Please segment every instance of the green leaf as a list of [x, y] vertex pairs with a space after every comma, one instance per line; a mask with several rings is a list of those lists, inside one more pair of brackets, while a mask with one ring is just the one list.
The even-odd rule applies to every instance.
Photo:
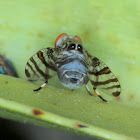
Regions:
[[71, 132], [71, 131], [79, 134], [93, 136], [101, 137], [105, 139], [133, 139], [130, 137], [139, 137], [138, 129], [139, 125], [138, 120], [140, 116], [139, 113], [139, 109], [125, 106], [118, 103], [111, 102], [107, 103], [102, 102], [99, 98], [90, 96], [85, 92], [82, 93], [78, 90], [74, 92], [68, 90], [64, 90], [60, 89], [50, 86], [48, 86], [41, 91], [35, 93], [31, 91], [39, 86], [38, 85], [19, 79], [7, 76], [0, 75], [1, 83], [0, 99], [0, 103], [1, 111], [0, 116], [5, 118], [17, 120], [23, 122], [36, 124], [44, 126], [56, 128]]
[[[0, 116], [6, 118], [27, 123], [50, 127], [93, 137], [100, 137], [106, 139], [114, 139], [118, 140], [125, 139], [140, 139], [139, 131], [140, 121], [139, 122], [140, 115], [140, 104], [139, 99], [140, 95], [139, 84], [139, 78], [140, 74], [139, 69], [139, 62], [140, 58], [139, 51], [139, 27], [140, 15], [139, 0], [129, 0], [125, 1], [119, 0], [115, 1], [105, 0], [95, 1], [97, 0], [87, 1], [74, 1], [76, 0], [66, 1], [60, 0], [55, 2], [50, 0], [21, 0], [23, 1], [16, 0], [12, 1], [9, 0], [5, 1], [0, 1], [0, 50], [2, 55], [4, 55], [12, 61], [21, 79], [14, 78], [7, 76], [0, 75]], [[51, 46], [54, 47], [54, 42], [57, 36], [64, 32], [70, 35], [78, 35], [82, 40], [84, 46], [92, 55], [97, 57], [108, 65], [113, 72], [118, 78], [121, 84], [122, 90], [120, 98], [112, 98], [102, 94], [105, 99], [110, 100], [108, 104], [103, 103], [98, 97], [90, 97], [84, 87], [77, 89], [73, 92], [67, 88], [63, 87], [56, 77], [49, 81], [49, 84], [41, 91], [37, 93], [33, 93], [32, 90], [40, 86], [41, 83], [35, 83], [27, 82], [24, 74], [25, 64], [30, 57], [40, 49]]]

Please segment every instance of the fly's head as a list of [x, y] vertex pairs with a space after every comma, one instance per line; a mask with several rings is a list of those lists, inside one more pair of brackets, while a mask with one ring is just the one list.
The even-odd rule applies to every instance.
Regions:
[[82, 41], [81, 40], [78, 36], [70, 36], [64, 33], [60, 35], [59, 35], [56, 40], [55, 43], [55, 48], [59, 50], [60, 49], [62, 51], [75, 52], [79, 53], [83, 53]]

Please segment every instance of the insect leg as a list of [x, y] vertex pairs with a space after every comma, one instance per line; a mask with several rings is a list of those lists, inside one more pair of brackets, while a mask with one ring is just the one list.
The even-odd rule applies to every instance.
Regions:
[[85, 87], [86, 85], [86, 89], [88, 93], [92, 96], [93, 96], [90, 91], [86, 83]]
[[[101, 100], [105, 102], [109, 102], [106, 100], [99, 94], [99, 92], [96, 90], [96, 88], [98, 86], [96, 83], [98, 83], [99, 77], [98, 75], [95, 75], [95, 82], [94, 81], [91, 82], [94, 87], [93, 87], [93, 89], [95, 93]], [[95, 73], [94, 73], [95, 74]], [[87, 88], [87, 87], [86, 87]], [[88, 90], [88, 89], [87, 89]], [[89, 92], [89, 91], [88, 91]], [[89, 93], [90, 94], [90, 93]]]
[[48, 82], [49, 81], [45, 81], [45, 83], [44, 83], [38, 88], [32, 91], [35, 92], [36, 92], [40, 90], [46, 86]]
[[108, 101], [103, 98], [96, 89], [95, 86], [93, 89], [97, 96], [103, 101], [108, 103]]
[[[101, 101], [108, 102], [108, 101], [103, 98], [96, 89], [97, 88], [93, 88], [94, 91], [97, 96], [101, 99], [103, 100]], [[85, 85], [88, 92], [91, 96], [93, 96], [90, 91], [87, 85]]]

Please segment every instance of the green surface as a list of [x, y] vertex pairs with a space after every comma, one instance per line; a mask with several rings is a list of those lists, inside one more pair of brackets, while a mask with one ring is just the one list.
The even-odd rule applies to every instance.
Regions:
[[[139, 50], [140, 42], [139, 38], [140, 14], [140, 0], [115, 1], [107, 0], [94, 1], [96, 0], [88, 1], [81, 0], [77, 1], [71, 0], [71, 1], [29, 0], [11, 0], [7, 0], [5, 1], [0, 1], [0, 52], [12, 61], [19, 75], [23, 80], [2, 76], [0, 76], [0, 94], [1, 98], [0, 105], [2, 109], [0, 112], [1, 117], [42, 125], [42, 117], [33, 122], [34, 116], [31, 115], [31, 110], [35, 107], [51, 113], [57, 117], [66, 120], [61, 123], [54, 122], [59, 130], [61, 125], [65, 128], [61, 129], [71, 128], [70, 133], [72, 131], [81, 132], [88, 135], [92, 135], [108, 139], [119, 139], [135, 138], [140, 139], [139, 131], [140, 123], [140, 101], [139, 103], [140, 95], [139, 85], [140, 69], [140, 59]], [[81, 37], [84, 46], [92, 55], [97, 57], [108, 65], [113, 72], [118, 78], [121, 84], [122, 90], [120, 98], [112, 98], [102, 94], [105, 99], [109, 100], [109, 104], [104, 104], [101, 100], [96, 97], [92, 97], [88, 95], [84, 87], [79, 88], [73, 92], [61, 85], [57, 78], [52, 79], [47, 87], [38, 93], [34, 94], [31, 91], [39, 86], [42, 83], [30, 83], [25, 81], [26, 78], [24, 72], [26, 62], [30, 57], [40, 49], [51, 46], [54, 47], [54, 42], [57, 36], [64, 32], [70, 35], [77, 35]], [[82, 128], [75, 128], [72, 124], [80, 121], [90, 127]], [[50, 118], [43, 117], [43, 121], [51, 122]], [[48, 124], [44, 122], [44, 126], [48, 126]]]
[[[108, 139], [128, 139], [132, 137], [139, 138], [139, 130], [140, 122], [138, 122], [139, 118], [140, 118], [139, 109], [125, 106], [119, 103], [115, 103], [110, 101], [110, 103], [103, 103], [100, 99], [96, 97], [92, 97], [85, 93], [81, 93], [78, 89], [75, 93], [68, 90], [64, 90], [55, 88], [49, 86], [41, 91], [36, 93], [32, 92], [32, 88], [37, 88], [38, 86], [32, 83], [24, 81], [19, 79], [1, 75], [0, 77], [1, 81], [1, 85], [2, 87], [0, 93], [1, 98], [0, 99], [0, 105], [2, 109], [0, 112], [1, 117], [12, 119], [35, 124], [57, 128], [59, 124], [60, 129], [67, 131], [71, 130], [72, 131], [76, 131], [75, 133], [83, 132], [83, 136], [85, 134], [91, 136], [96, 136]], [[38, 116], [34, 115], [33, 110], [35, 109], [42, 110], [43, 114]], [[86, 126], [82, 128], [78, 128], [78, 124]], [[127, 135], [127, 137], [124, 136]]]

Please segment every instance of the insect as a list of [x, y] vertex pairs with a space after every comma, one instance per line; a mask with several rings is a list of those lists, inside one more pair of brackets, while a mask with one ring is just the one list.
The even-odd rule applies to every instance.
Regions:
[[3, 56], [1, 54], [0, 57], [0, 74], [2, 74], [11, 76], [18, 77], [18, 76], [11, 62]]
[[81, 39], [77, 36], [71, 36], [64, 33], [58, 36], [55, 42], [55, 48], [45, 48], [39, 51], [30, 58], [27, 63], [25, 69], [25, 73], [28, 79], [28, 80], [33, 81], [41, 80], [45, 81], [38, 89], [32, 90], [34, 91], [38, 91], [43, 88], [45, 87], [48, 82], [49, 79], [53, 77], [50, 73], [50, 70], [55, 72], [58, 76], [59, 80], [66, 86], [72, 89], [73, 90], [78, 87], [84, 84], [88, 92], [91, 96], [93, 96], [88, 87], [87, 84], [90, 81], [93, 86], [93, 89], [95, 93], [102, 101], [107, 102], [103, 97], [99, 94], [98, 89], [109, 95], [118, 96], [120, 95], [121, 89], [119, 82], [115, 75], [111, 72], [108, 66], [97, 58], [89, 54], [83, 47]]

